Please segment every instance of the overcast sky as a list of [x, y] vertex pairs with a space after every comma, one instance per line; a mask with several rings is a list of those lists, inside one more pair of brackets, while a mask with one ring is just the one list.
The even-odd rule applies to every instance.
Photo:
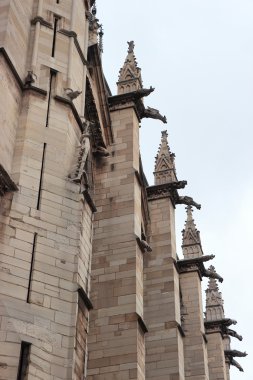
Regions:
[[[252, 326], [253, 312], [252, 290], [253, 250], [253, 178], [252, 174], [253, 152], [252, 146], [253, 138], [252, 126], [253, 122], [253, 0], [164, 0], [156, 2], [149, 0], [97, 0], [98, 16], [104, 27], [104, 50], [103, 59], [104, 71], [112, 91], [115, 95], [118, 72], [124, 61], [127, 50], [127, 41], [135, 40], [135, 54], [139, 65], [142, 69], [144, 87], [155, 86], [155, 92], [145, 99], [145, 105], [157, 108], [167, 116], [168, 124], [164, 125], [159, 121], [148, 119], [142, 120], [141, 135], [141, 147], [145, 173], [151, 185], [153, 181], [154, 158], [157, 152], [162, 129], [168, 129], [171, 150], [176, 154], [176, 163], [178, 180], [188, 180], [188, 186], [180, 191], [181, 195], [189, 195], [202, 205], [201, 211], [194, 212], [195, 221], [201, 233], [202, 244], [205, 254], [215, 254], [214, 264], [218, 273], [224, 277], [224, 282], [220, 286], [225, 303], [226, 316], [239, 321], [235, 328], [245, 339], [241, 342], [232, 337], [232, 348], [248, 352], [248, 358], [237, 358], [246, 372], [242, 373], [235, 368], [231, 367], [231, 380], [253, 379], [253, 330]], [[178, 243], [178, 254], [181, 255], [181, 233], [185, 218], [184, 205], [178, 205], [176, 211]]]

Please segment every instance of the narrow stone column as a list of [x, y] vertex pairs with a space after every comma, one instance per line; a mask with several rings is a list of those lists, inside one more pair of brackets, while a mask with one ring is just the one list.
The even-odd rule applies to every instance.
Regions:
[[[203, 255], [199, 232], [197, 230], [192, 215], [192, 211], [190, 205], [187, 208], [187, 219], [183, 233], [183, 245], [182, 245], [184, 257], [182, 261], [186, 264], [180, 275], [180, 283], [182, 294], [182, 302], [184, 309], [184, 329], [185, 333], [184, 344], [185, 366], [185, 379], [198, 380], [209, 380], [206, 341], [203, 316], [201, 281], [201, 276], [198, 265], [195, 261]], [[193, 261], [188, 265], [185, 263]]]
[[[146, 329], [143, 319], [143, 254], [137, 242], [142, 239], [142, 223], [141, 186], [138, 180], [138, 174], [140, 169], [139, 144], [139, 119], [135, 104], [135, 93], [131, 92], [131, 88], [126, 87], [126, 94], [114, 96], [110, 101], [111, 107], [111, 118], [114, 137], [114, 142], [109, 148], [110, 157], [97, 157], [95, 185], [96, 192], [95, 201], [97, 208], [94, 224], [94, 237], [92, 271], [92, 301], [95, 309], [91, 312], [90, 328], [88, 373], [88, 379], [107, 380], [123, 380], [128, 379], [143, 380], [145, 376], [145, 359], [144, 334]], [[135, 60], [133, 49], [129, 47], [128, 55], [122, 70], [128, 75], [129, 71], [125, 70], [128, 64], [133, 73], [129, 81], [136, 86], [142, 82], [136, 78], [136, 83], [132, 83], [134, 76], [140, 73]], [[121, 79], [125, 86], [128, 80], [122, 73]], [[119, 83], [119, 93], [121, 87]]]

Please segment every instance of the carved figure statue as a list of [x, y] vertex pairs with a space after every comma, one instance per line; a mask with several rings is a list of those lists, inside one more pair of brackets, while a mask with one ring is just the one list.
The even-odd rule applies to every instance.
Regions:
[[179, 204], [183, 204], [191, 206], [195, 206], [196, 208], [200, 210], [201, 209], [201, 205], [196, 203], [193, 199], [192, 197], [186, 196], [179, 196], [179, 197], [176, 203]]
[[143, 117], [156, 119], [160, 120], [164, 123], [167, 123], [167, 119], [166, 116], [162, 116], [159, 111], [160, 110], [154, 109], [156, 108], [146, 107], [144, 111]]
[[152, 249], [145, 239], [144, 238], [140, 239], [139, 237], [136, 237], [137, 242], [140, 248], [143, 252], [151, 252], [152, 250]]
[[108, 157], [110, 155], [109, 151], [105, 148], [101, 146], [97, 146], [95, 150], [94, 149], [94, 153], [101, 157]]
[[241, 339], [243, 339], [241, 335], [237, 334], [237, 332], [231, 329], [227, 328], [226, 328], [225, 332], [229, 335], [236, 338], [241, 341], [243, 340]]
[[82, 92], [83, 91], [72, 91], [74, 90], [70, 88], [66, 88], [64, 89], [66, 93], [66, 94], [70, 99], [72, 101], [78, 97]]
[[28, 73], [24, 81], [25, 85], [26, 86], [30, 87], [35, 81], [34, 76], [37, 80], [37, 78], [36, 74], [33, 73], [33, 71], [28, 71]]
[[206, 269], [205, 269], [203, 273], [203, 275], [207, 277], [216, 279], [220, 282], [222, 283], [223, 282], [223, 278], [218, 274], [214, 271]]
[[243, 368], [242, 368], [238, 362], [232, 358], [231, 357], [230, 364], [233, 365], [239, 369], [239, 371], [244, 372]]
[[135, 46], [134, 41], [127, 41], [128, 45], [128, 53], [133, 53], [134, 49]]

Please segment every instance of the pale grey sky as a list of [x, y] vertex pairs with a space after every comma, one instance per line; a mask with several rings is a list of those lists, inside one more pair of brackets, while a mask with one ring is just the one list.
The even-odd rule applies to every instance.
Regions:
[[[201, 233], [202, 243], [205, 254], [215, 254], [214, 264], [218, 273], [224, 277], [224, 282], [220, 286], [224, 299], [226, 316], [238, 320], [236, 331], [244, 337], [242, 343], [232, 337], [232, 347], [249, 353], [249, 357], [237, 359], [246, 372], [242, 373], [235, 368], [231, 368], [231, 380], [253, 379], [253, 333], [252, 324], [253, 308], [251, 299], [252, 295], [253, 243], [252, 223], [253, 213], [253, 178], [252, 174], [253, 152], [252, 146], [253, 136], [253, 0], [163, 0], [156, 3], [150, 0], [97, 0], [98, 16], [105, 30], [103, 62], [105, 74], [113, 93], [115, 94], [118, 72], [124, 61], [127, 49], [127, 41], [134, 40], [137, 60], [142, 70], [142, 76], [145, 87], [154, 86], [156, 91], [145, 99], [145, 104], [158, 109], [167, 116], [168, 122], [167, 126], [156, 120], [146, 119], [142, 120], [141, 137], [141, 145], [144, 169], [150, 183], [153, 183], [153, 174], [154, 160], [160, 141], [161, 130], [168, 129], [171, 150], [176, 154], [177, 179], [188, 180], [188, 185], [181, 193], [192, 197], [202, 205], [202, 209], [194, 213], [196, 224]], [[181, 233], [185, 218], [184, 206], [177, 206], [177, 214], [178, 254], [181, 255]]]

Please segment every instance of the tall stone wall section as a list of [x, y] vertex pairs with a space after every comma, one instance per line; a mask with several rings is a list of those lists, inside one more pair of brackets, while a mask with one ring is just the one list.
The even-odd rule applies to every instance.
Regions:
[[184, 379], [184, 363], [183, 340], [181, 326], [180, 306], [179, 275], [175, 266], [176, 257], [174, 208], [169, 197], [165, 197], [161, 196], [160, 199], [150, 199], [149, 203], [151, 226], [151, 238], [150, 243], [152, 247], [152, 251], [149, 256], [145, 258], [144, 279], [144, 289], [145, 299], [144, 315], [149, 331], [146, 337], [146, 379], [168, 380]]
[[138, 318], [143, 316], [143, 260], [142, 253], [137, 245], [136, 236], [140, 236], [141, 230], [141, 194], [140, 187], [135, 174], [135, 170], [139, 170], [139, 124], [133, 106], [128, 108], [116, 110], [111, 114], [115, 141], [110, 148], [110, 157], [97, 161], [96, 174], [96, 193], [95, 200], [97, 207], [94, 225], [94, 240], [92, 266], [92, 298], [95, 309], [91, 312], [89, 346], [88, 379], [144, 379], [144, 334], [139, 325]]
[[[75, 89], [82, 91], [85, 85], [86, 69], [83, 64], [83, 58], [77, 50], [72, 37], [63, 31], [75, 26], [83, 50], [82, 54], [86, 57], [88, 25], [83, 1], [28, 1], [11, 0], [1, 3], [0, 65], [1, 71], [0, 90], [1, 118], [1, 142], [0, 161], [19, 188], [15, 194], [6, 194], [2, 200], [0, 234], [0, 298], [0, 379], [16, 380], [19, 365], [21, 342], [31, 343], [28, 369], [29, 379], [82, 379], [86, 352], [86, 334], [81, 335], [76, 331], [88, 331], [88, 301], [92, 238], [92, 209], [80, 193], [80, 185], [71, 182], [68, 178], [76, 161], [76, 152], [82, 133], [78, 123], [68, 102], [57, 100], [56, 95], [68, 100], [64, 89], [71, 86]], [[83, 115], [84, 94], [73, 102], [79, 115]], [[28, 69], [34, 72], [32, 86], [25, 86]], [[54, 17], [59, 19], [54, 37]], [[54, 38], [55, 45], [52, 53]]]

